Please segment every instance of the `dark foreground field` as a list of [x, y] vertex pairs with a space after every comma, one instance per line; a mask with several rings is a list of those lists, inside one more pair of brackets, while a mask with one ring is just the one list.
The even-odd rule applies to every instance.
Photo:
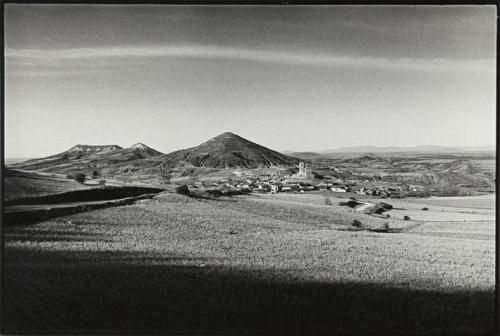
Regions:
[[51, 220], [27, 227], [14, 227], [6, 230], [4, 277], [3, 333], [83, 333], [87, 334], [118, 333], [255, 333], [260, 332], [309, 333], [354, 332], [377, 333], [492, 333], [494, 329], [494, 224], [489, 222], [457, 223], [456, 230], [482, 232], [474, 238], [455, 238], [436, 234], [436, 225], [428, 232], [401, 234], [337, 231], [355, 216], [367, 222], [369, 217], [315, 203], [315, 198], [306, 199], [302, 205], [280, 196], [247, 196], [233, 200], [195, 200], [176, 195], [161, 195], [134, 205], [93, 211]]
[[[367, 283], [328, 283], [279, 278], [279, 272], [242, 270], [237, 268], [184, 266], [175, 264], [175, 259], [190, 260], [184, 256], [167, 256], [150, 261], [146, 255], [120, 252], [110, 253], [31, 253], [26, 250], [15, 250], [16, 255], [31, 260], [7, 271], [5, 332], [40, 333], [104, 333], [108, 332], [129, 333], [204, 332], [238, 331], [255, 332], [259, 331], [334, 332], [487, 332], [493, 329], [493, 293], [489, 291], [472, 292], [464, 290], [445, 292], [406, 289]], [[46, 265], [46, 260], [57, 261], [59, 265]], [[78, 259], [78, 265], [72, 264]]]

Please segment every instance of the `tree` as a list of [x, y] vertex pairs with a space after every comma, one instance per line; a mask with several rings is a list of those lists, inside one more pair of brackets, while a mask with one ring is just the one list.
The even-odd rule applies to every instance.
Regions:
[[176, 188], [176, 191], [178, 194], [185, 195], [189, 196], [190, 195], [190, 191], [187, 185], [185, 184]]
[[442, 196], [458, 196], [460, 191], [459, 187], [451, 183], [443, 183], [440, 187], [440, 191], [439, 195]]
[[164, 185], [169, 183], [171, 179], [171, 175], [169, 171], [166, 166], [164, 166], [160, 168], [160, 175]]
[[352, 224], [350, 225], [357, 227], [361, 227], [362, 225], [362, 223], [358, 220], [353, 220]]
[[73, 179], [79, 183], [83, 184], [86, 180], [86, 175], [82, 173], [77, 173], [73, 175]]

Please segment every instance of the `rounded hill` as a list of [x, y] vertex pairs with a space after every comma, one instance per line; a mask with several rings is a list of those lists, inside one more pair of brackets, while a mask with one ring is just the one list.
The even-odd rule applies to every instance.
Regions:
[[297, 158], [285, 155], [255, 143], [230, 132], [225, 132], [195, 147], [176, 151], [168, 154], [164, 156], [163, 166], [168, 167], [172, 167], [181, 164], [186, 164], [198, 167], [226, 168], [256, 168], [263, 167], [292, 166], [296, 165], [300, 160]]

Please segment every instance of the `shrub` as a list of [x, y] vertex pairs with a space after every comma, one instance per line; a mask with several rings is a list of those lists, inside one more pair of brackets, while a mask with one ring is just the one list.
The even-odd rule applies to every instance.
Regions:
[[426, 207], [424, 207], [420, 210], [428, 211], [429, 209]]
[[358, 220], [353, 220], [352, 224], [351, 225], [355, 227], [361, 227], [362, 225], [362, 223]]
[[383, 209], [388, 210], [392, 210], [393, 208], [394, 207], [390, 204], [384, 202], [380, 202], [377, 204], [383, 208]]
[[79, 183], [83, 184], [86, 180], [86, 175], [83, 173], [77, 173], [72, 175], [72, 178]]
[[223, 196], [230, 197], [236, 195], [242, 195], [246, 194], [251, 193], [251, 190], [247, 188], [239, 189], [226, 188], [218, 189], [217, 188], [211, 189], [200, 188], [200, 189], [190, 191], [189, 196], [193, 198], [218, 198]]
[[347, 206], [353, 208], [354, 208], [362, 203], [358, 201], [356, 201], [358, 200], [352, 197], [346, 202], [339, 202], [339, 205], [343, 206]]
[[438, 196], [460, 196], [461, 192], [460, 188], [455, 185], [448, 183], [447, 184], [443, 184], [440, 188], [440, 191], [438, 192]]
[[381, 214], [387, 210], [382, 207], [378, 205], [375, 205], [375, 206], [370, 209], [364, 212], [369, 213]]
[[426, 197], [430, 197], [431, 195], [431, 194], [430, 190], [426, 189], [422, 190], [412, 191], [409, 191], [407, 196], [412, 197], [419, 197], [423, 198]]
[[324, 176], [316, 172], [314, 172], [314, 178], [321, 180], [325, 179], [324, 178]]
[[375, 213], [376, 214], [381, 214], [392, 209], [393, 207], [392, 205], [387, 203], [381, 202], [379, 202], [373, 207], [367, 210], [366, 212], [371, 214]]
[[176, 188], [176, 193], [183, 195], [187, 195], [188, 196], [190, 195], [190, 191], [188, 186], [185, 184]]
[[208, 189], [205, 191], [209, 196], [218, 197], [219, 197], [223, 195], [223, 192], [221, 190], [217, 189]]
[[99, 177], [100, 175], [99, 171], [95, 170], [93, 170], [92, 173], [92, 177], [95, 178]]
[[328, 205], [332, 205], [332, 203], [330, 199], [331, 198], [326, 197], [324, 200], [325, 204]]
[[406, 215], [404, 216], [404, 220], [410, 220], [410, 217]]

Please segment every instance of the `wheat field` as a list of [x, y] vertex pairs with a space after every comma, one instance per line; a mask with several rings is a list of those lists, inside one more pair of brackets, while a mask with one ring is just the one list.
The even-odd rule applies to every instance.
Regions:
[[[387, 219], [368, 216], [339, 206], [334, 197], [328, 205], [323, 195], [248, 195], [216, 200], [196, 199], [164, 192], [150, 200], [142, 200], [133, 205], [97, 210], [54, 219], [30, 226], [7, 228], [5, 234], [5, 305], [10, 308], [4, 312], [5, 330], [10, 333], [126, 333], [275, 332], [280, 331], [306, 333], [344, 332], [449, 333], [492, 332], [494, 327], [495, 254], [495, 226], [493, 221], [465, 222], [461, 221], [427, 222], [412, 231], [395, 234], [343, 230], [356, 218], [367, 227], [380, 227]], [[391, 218], [391, 225], [411, 225]]]

